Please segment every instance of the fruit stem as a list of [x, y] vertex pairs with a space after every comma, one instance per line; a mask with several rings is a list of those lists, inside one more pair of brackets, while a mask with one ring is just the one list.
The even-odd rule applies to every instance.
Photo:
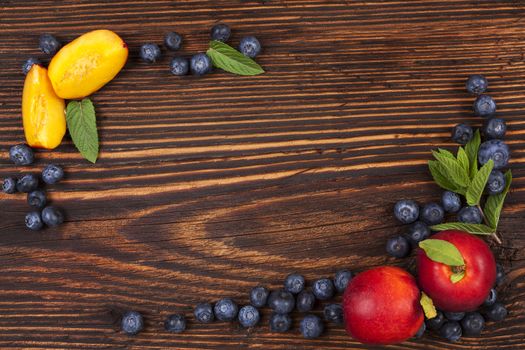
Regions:
[[[478, 203], [477, 207], [479, 210], [481, 214], [483, 221], [485, 225], [490, 226], [489, 223], [488, 223], [484, 213], [479, 204]], [[500, 245], [502, 244], [502, 242], [500, 238], [497, 234], [497, 232], [493, 232], [491, 235], [496, 242]]]

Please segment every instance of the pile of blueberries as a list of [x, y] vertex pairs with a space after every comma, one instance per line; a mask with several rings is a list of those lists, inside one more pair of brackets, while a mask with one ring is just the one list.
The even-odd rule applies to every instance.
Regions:
[[[430, 226], [442, 223], [445, 218], [445, 213], [456, 214], [458, 222], [477, 224], [482, 224], [483, 216], [478, 206], [463, 206], [461, 197], [456, 193], [449, 191], [443, 191], [440, 204], [434, 202], [428, 203], [421, 207], [413, 200], [399, 200], [394, 207], [394, 215], [399, 222], [410, 225], [406, 234], [391, 238], [387, 241], [386, 248], [388, 254], [397, 258], [403, 258], [408, 256], [413, 248], [417, 247], [418, 243], [430, 237], [431, 233]], [[510, 156], [509, 148], [502, 139], [505, 135], [507, 128], [504, 120], [495, 116], [496, 104], [491, 96], [483, 94], [487, 89], [488, 85], [487, 79], [480, 75], [473, 75], [468, 78], [466, 85], [468, 92], [477, 95], [474, 105], [474, 111], [476, 115], [485, 118], [482, 133], [485, 141], [481, 144], [478, 153], [478, 161], [482, 165], [492, 159], [494, 163], [494, 169], [490, 175], [485, 190], [488, 195], [495, 195], [503, 192], [506, 186], [506, 179], [500, 169], [507, 167]], [[497, 291], [493, 288], [490, 292], [483, 306], [483, 316], [481, 312], [459, 313], [444, 313], [440, 311], [436, 317], [426, 322], [426, 328], [437, 331], [445, 338], [451, 341], [458, 341], [463, 334], [471, 336], [480, 334], [485, 325], [485, 318], [494, 321], [501, 321], [507, 316], [507, 310], [503, 304], [497, 302]], [[466, 124], [457, 124], [452, 131], [452, 140], [461, 145], [465, 145], [471, 140], [474, 134], [472, 127]], [[496, 285], [500, 285], [504, 278], [504, 271], [501, 265], [497, 263]]]
[[[250, 304], [240, 307], [232, 298], [224, 298], [213, 304], [207, 302], [198, 304], [194, 309], [193, 315], [196, 322], [208, 324], [215, 321], [230, 322], [237, 320], [242, 327], [248, 328], [256, 326], [261, 320], [261, 308], [269, 307], [272, 311], [269, 321], [269, 331], [282, 333], [289, 331], [292, 327], [292, 319], [291, 314], [294, 309], [301, 313], [306, 313], [300, 322], [299, 328], [304, 338], [311, 339], [318, 338], [324, 332], [325, 324], [320, 317], [309, 312], [314, 310], [317, 301], [328, 302], [338, 293], [343, 293], [352, 278], [352, 273], [347, 270], [340, 270], [335, 275], [334, 279], [322, 278], [315, 281], [310, 290], [306, 289], [306, 282], [304, 276], [294, 273], [287, 276], [282, 289], [271, 291], [263, 286], [257, 286], [252, 289], [249, 296]], [[143, 316], [138, 311], [128, 311], [122, 316], [121, 325], [122, 331], [130, 335], [134, 335], [140, 332], [144, 326]], [[337, 303], [329, 303], [324, 306], [323, 312], [325, 321], [338, 325], [343, 325], [343, 311], [341, 305]], [[167, 317], [164, 324], [166, 330], [175, 333], [180, 333], [186, 330], [186, 317], [182, 314], [174, 314]]]
[[[203, 75], [211, 72], [213, 67], [211, 59], [204, 53], [198, 53], [192, 56], [190, 60], [182, 56], [174, 57], [170, 63], [170, 70], [172, 74], [178, 76], [187, 75], [190, 70], [193, 75]], [[239, 51], [246, 56], [250, 58], [254, 58], [260, 53], [262, 48], [258, 39], [253, 36], [246, 36], [241, 39], [239, 46]], [[140, 58], [147, 63], [153, 63], [161, 59], [162, 54], [159, 45], [152, 43], [146, 43], [141, 46], [140, 51]], [[210, 36], [212, 40], [227, 42], [231, 35], [231, 30], [229, 26], [223, 23], [219, 23], [212, 27]], [[170, 32], [165, 35], [164, 42], [164, 46], [171, 51], [176, 51], [181, 48], [183, 40], [181, 35], [176, 32]]]
[[[41, 230], [45, 225], [52, 227], [62, 224], [64, 220], [64, 216], [61, 210], [54, 206], [49, 206], [44, 189], [39, 189], [39, 177], [31, 172], [23, 175], [17, 179], [10, 177], [5, 178], [2, 185], [3, 192], [9, 194], [14, 194], [18, 192], [27, 193], [27, 202], [32, 209], [25, 217], [25, 226], [31, 230]], [[9, 153], [10, 158], [13, 163], [18, 166], [24, 166], [31, 165], [34, 161], [34, 154], [32, 149], [28, 146], [24, 144], [20, 144], [11, 147]], [[55, 184], [64, 178], [64, 172], [61, 167], [53, 164], [49, 164], [41, 171], [41, 178], [44, 183], [50, 185]]]

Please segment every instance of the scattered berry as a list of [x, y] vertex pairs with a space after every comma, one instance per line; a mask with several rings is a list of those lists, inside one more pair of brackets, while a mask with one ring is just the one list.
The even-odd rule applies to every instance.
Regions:
[[179, 34], [175, 32], [169, 32], [165, 35], [164, 42], [164, 43], [167, 49], [174, 51], [179, 50], [182, 44], [182, 36]]
[[35, 190], [30, 192], [29, 192], [27, 196], [27, 201], [29, 205], [29, 206], [41, 209], [45, 206], [47, 201], [45, 192], [41, 190]]
[[336, 272], [334, 279], [334, 285], [338, 293], [343, 293], [345, 290], [349, 282], [351, 281], [352, 277], [352, 273], [348, 270], [340, 270]]
[[23, 166], [32, 164], [34, 160], [34, 154], [32, 149], [28, 145], [24, 144], [20, 144], [11, 147], [9, 153], [10, 159], [15, 165], [19, 166]]
[[324, 307], [323, 314], [324, 314], [324, 318], [327, 322], [331, 322], [337, 324], [343, 324], [343, 313], [342, 306], [339, 304], [329, 304]]
[[488, 95], [481, 95], [476, 98], [476, 99], [473, 106], [475, 114], [478, 116], [483, 117], [490, 117], [494, 115], [496, 111], [496, 104], [492, 97]]
[[497, 263], [496, 266], [496, 285], [498, 286], [502, 284], [504, 280], [505, 276], [505, 272], [503, 267], [501, 264]]
[[13, 178], [12, 177], [8, 177], [4, 179], [2, 187], [2, 191], [7, 194], [13, 194], [17, 192], [16, 185], [17, 181]]
[[300, 330], [304, 338], [308, 339], [312, 339], [317, 338], [323, 333], [324, 329], [324, 325], [322, 321], [318, 316], [312, 315], [307, 315], [300, 321]]
[[394, 211], [395, 216], [401, 223], [405, 224], [409, 224], [414, 222], [418, 219], [419, 213], [419, 207], [415, 201], [409, 200], [400, 200], [395, 204]]
[[211, 304], [209, 303], [199, 303], [201, 304], [197, 304], [194, 310], [194, 316], [197, 321], [201, 323], [209, 323], [213, 322], [215, 317], [214, 318], [213, 308]]
[[268, 301], [268, 306], [275, 312], [281, 314], [287, 314], [291, 312], [295, 306], [295, 299], [292, 293], [288, 292], [284, 290], [277, 291], [273, 291], [270, 295]]
[[16, 185], [17, 191], [27, 193], [37, 189], [39, 184], [38, 177], [33, 174], [26, 174], [17, 180], [17, 184]]
[[484, 136], [488, 139], [501, 139], [505, 136], [507, 128], [504, 120], [500, 118], [492, 118], [487, 120], [484, 124], [483, 131]]
[[232, 299], [228, 298], [223, 298], [216, 303], [214, 307], [214, 313], [216, 318], [221, 321], [230, 321], [234, 320], [237, 316], [238, 312], [238, 307], [236, 303]]
[[437, 315], [433, 318], [429, 319], [426, 321], [426, 325], [429, 329], [434, 330], [439, 330], [445, 322], [446, 320], [443, 313], [442, 312], [438, 310], [437, 313]]
[[157, 44], [151, 43], [146, 43], [148, 44], [143, 44], [140, 48], [140, 56], [143, 61], [147, 63], [153, 63], [160, 59], [161, 57], [161, 52], [160, 48]]
[[499, 170], [493, 170], [490, 174], [486, 185], [486, 189], [489, 195], [494, 195], [502, 193], [506, 186], [506, 180], [504, 174]]
[[283, 314], [273, 313], [271, 316], [269, 321], [270, 329], [273, 332], [277, 332], [281, 333], [286, 332], [291, 328], [292, 322], [292, 318], [287, 314]]
[[469, 313], [462, 319], [461, 324], [464, 334], [468, 336], [475, 336], [480, 335], [485, 325], [485, 321], [482, 315], [478, 311]]
[[466, 145], [472, 138], [474, 133], [472, 127], [466, 124], [458, 124], [452, 129], [452, 133], [451, 136], [453, 141], [457, 143], [462, 145]]
[[268, 297], [270, 293], [268, 289], [262, 286], [257, 286], [252, 289], [250, 293], [250, 301], [252, 305], [259, 308], [265, 306], [267, 302]]
[[446, 212], [454, 213], [458, 212], [461, 208], [461, 199], [459, 195], [458, 194], [451, 191], [444, 191], [442, 197], [442, 203], [443, 207]]
[[254, 307], [251, 305], [246, 305], [248, 306], [243, 306], [239, 311], [238, 318], [239, 322], [243, 327], [248, 328], [257, 325], [260, 320], [260, 314], [258, 310]]
[[458, 321], [448, 321], [442, 326], [440, 330], [440, 334], [441, 336], [449, 341], [454, 342], [459, 341], [462, 335], [462, 331], [461, 326]]
[[327, 300], [333, 297], [334, 295], [334, 287], [333, 283], [330, 279], [326, 278], [322, 278], [315, 281], [312, 288], [313, 292], [313, 293], [317, 299], [322, 300]]
[[39, 230], [43, 228], [43, 222], [41, 216], [39, 212], [33, 211], [34, 212], [29, 212], [25, 217], [25, 226], [31, 230]]
[[434, 225], [438, 224], [442, 222], [444, 218], [444, 210], [439, 204], [435, 203], [427, 203], [422, 209], [421, 213], [421, 217], [423, 221], [430, 225]]
[[495, 304], [497, 300], [497, 292], [495, 288], [492, 288], [489, 292], [489, 293], [483, 304], [485, 306], [491, 306]]
[[180, 76], [187, 75], [189, 71], [189, 62], [186, 58], [182, 57], [176, 57], [171, 60], [170, 65], [170, 71], [173, 75]]
[[218, 23], [220, 24], [217, 24], [212, 27], [210, 35], [212, 40], [216, 40], [218, 41], [225, 42], [229, 39], [231, 34], [231, 30], [229, 26], [225, 24], [222, 23]]
[[138, 312], [134, 311], [129, 311], [123, 315], [121, 323], [121, 327], [122, 331], [129, 335], [134, 335], [138, 333], [143, 329], [144, 325], [143, 319], [142, 315]]
[[190, 65], [191, 70], [192, 74], [197, 75], [203, 75], [209, 73], [212, 69], [212, 63], [210, 58], [204, 53], [198, 53], [191, 58]]
[[478, 95], [483, 93], [487, 90], [488, 86], [488, 82], [486, 78], [484, 76], [475, 74], [470, 76], [469, 77], [466, 83], [466, 87], [467, 91], [473, 94]]
[[386, 244], [386, 250], [388, 254], [394, 257], [399, 258], [403, 258], [409, 255], [410, 251], [410, 243], [405, 237], [401, 236], [397, 236], [389, 239]]
[[63, 223], [64, 219], [63, 213], [57, 208], [52, 206], [46, 206], [42, 211], [42, 219], [45, 224], [50, 227], [57, 226]]
[[284, 290], [293, 294], [297, 294], [299, 293], [304, 289], [305, 285], [305, 279], [302, 275], [296, 274], [294, 273], [287, 276], [284, 282]]
[[506, 308], [503, 304], [497, 302], [493, 305], [488, 308], [486, 312], [486, 316], [489, 320], [494, 321], [501, 321], [506, 318], [508, 312]]
[[64, 176], [64, 172], [62, 168], [62, 167], [59, 166], [54, 164], [48, 164], [42, 171], [42, 180], [47, 184], [53, 184], [57, 183], [62, 180]]
[[48, 55], [55, 55], [56, 52], [60, 49], [61, 45], [61, 44], [53, 35], [49, 34], [42, 34], [39, 39], [39, 47], [41, 51]]
[[478, 153], [478, 160], [481, 165], [483, 165], [489, 161], [489, 159], [492, 159], [494, 163], [494, 169], [499, 169], [504, 168], [508, 164], [510, 156], [510, 151], [508, 145], [504, 142], [500, 140], [490, 140], [482, 143], [479, 148]]
[[444, 312], [444, 315], [447, 320], [452, 321], [461, 321], [465, 316], [465, 312]]
[[41, 65], [41, 61], [37, 58], [31, 57], [22, 65], [22, 71], [24, 75], [27, 75], [28, 71], [29, 72], [33, 65]]
[[308, 312], [312, 310], [313, 310], [315, 303], [316, 299], [313, 293], [312, 293], [308, 291], [304, 290], [298, 294], [297, 297], [296, 303], [296, 307], [299, 312]]
[[180, 314], [174, 314], [169, 316], [168, 316], [164, 324], [165, 329], [170, 332], [177, 333], [182, 333], [186, 328], [186, 320], [184, 315]]
[[426, 330], [426, 324], [424, 321], [421, 326], [414, 336], [417, 340], [418, 339], [422, 338]]
[[413, 247], [417, 246], [419, 242], [426, 239], [430, 236], [431, 232], [430, 229], [424, 222], [420, 221], [417, 221], [411, 225], [406, 236], [408, 240], [411, 244]]
[[251, 58], [255, 58], [261, 51], [261, 45], [257, 38], [253, 36], [248, 36], [243, 38], [242, 38], [239, 45], [239, 51], [244, 55]]
[[475, 224], [481, 224], [482, 222], [482, 216], [480, 210], [475, 206], [466, 206], [460, 210], [457, 216], [457, 219], [459, 222]]

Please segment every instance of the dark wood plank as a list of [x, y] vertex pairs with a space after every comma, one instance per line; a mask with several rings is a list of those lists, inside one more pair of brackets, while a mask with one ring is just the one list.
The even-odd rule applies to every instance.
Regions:
[[[230, 296], [245, 304], [250, 287], [260, 283], [276, 288], [291, 270], [303, 272], [309, 280], [329, 275], [342, 266], [358, 271], [385, 263], [412, 268], [412, 259], [397, 261], [384, 256], [384, 240], [403, 229], [390, 216], [393, 201], [407, 196], [423, 202], [438, 199], [439, 189], [432, 183], [425, 165], [433, 146], [451, 147], [449, 129], [459, 121], [481, 124], [471, 111], [472, 98], [463, 91], [466, 75], [479, 72], [489, 77], [491, 94], [497, 99], [499, 114], [508, 121], [515, 183], [499, 227], [504, 243], [493, 248], [510, 275], [499, 294], [511, 313], [504, 322], [489, 325], [481, 338], [466, 338], [453, 346], [432, 335], [390, 349], [511, 349], [525, 347], [522, 335], [525, 330], [525, 239], [523, 235], [525, 167], [524, 152], [525, 7], [521, 1], [325, 1], [317, 0], [283, 1], [20, 1], [0, 1], [0, 177], [32, 169], [16, 169], [6, 160], [6, 149], [24, 138], [19, 114], [23, 79], [20, 67], [28, 56], [37, 55], [37, 36], [48, 31], [67, 41], [91, 29], [106, 28], [119, 32], [128, 43], [132, 52], [125, 71], [93, 97], [97, 109], [102, 144], [99, 162], [94, 167], [81, 159], [68, 139], [54, 152], [38, 152], [37, 169], [51, 161], [66, 165], [67, 180], [49, 190], [53, 202], [67, 210], [67, 223], [59, 228], [36, 233], [24, 230], [25, 198], [0, 195], [0, 349], [161, 349], [168, 348], [237, 349], [365, 349], [333, 325], [319, 341], [305, 341], [297, 334], [269, 334], [266, 311], [262, 327], [249, 331], [227, 324], [199, 325], [190, 320], [189, 332], [177, 336], [162, 331], [162, 319], [171, 312], [190, 312], [195, 303]], [[206, 50], [209, 28], [218, 21], [228, 22], [234, 30], [233, 44], [246, 34], [257, 34], [265, 48], [258, 60], [268, 73], [257, 77], [238, 77], [220, 72], [201, 78], [169, 76], [169, 53], [157, 65], [146, 65], [138, 61], [137, 48], [146, 41], [161, 43], [164, 31], [177, 30], [185, 36], [183, 55]], [[146, 330], [134, 339], [119, 333], [118, 319], [122, 310], [137, 309], [146, 316]]]

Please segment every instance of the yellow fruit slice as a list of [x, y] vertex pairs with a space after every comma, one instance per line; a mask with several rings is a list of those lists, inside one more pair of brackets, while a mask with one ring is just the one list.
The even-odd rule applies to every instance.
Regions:
[[63, 47], [53, 58], [50, 63], [48, 73], [54, 89], [57, 95], [65, 99], [74, 99], [86, 97], [98, 90], [115, 77], [125, 64], [128, 56], [128, 48], [125, 42], [114, 32], [107, 30], [95, 30], [82, 35]]
[[63, 99], [57, 96], [48, 77], [48, 73], [46, 69], [38, 65], [33, 65], [26, 77], [23, 90], [22, 107], [23, 123], [26, 140], [29, 146], [38, 148], [53, 149], [57, 147], [61, 142], [66, 130], [65, 107], [65, 103]]

